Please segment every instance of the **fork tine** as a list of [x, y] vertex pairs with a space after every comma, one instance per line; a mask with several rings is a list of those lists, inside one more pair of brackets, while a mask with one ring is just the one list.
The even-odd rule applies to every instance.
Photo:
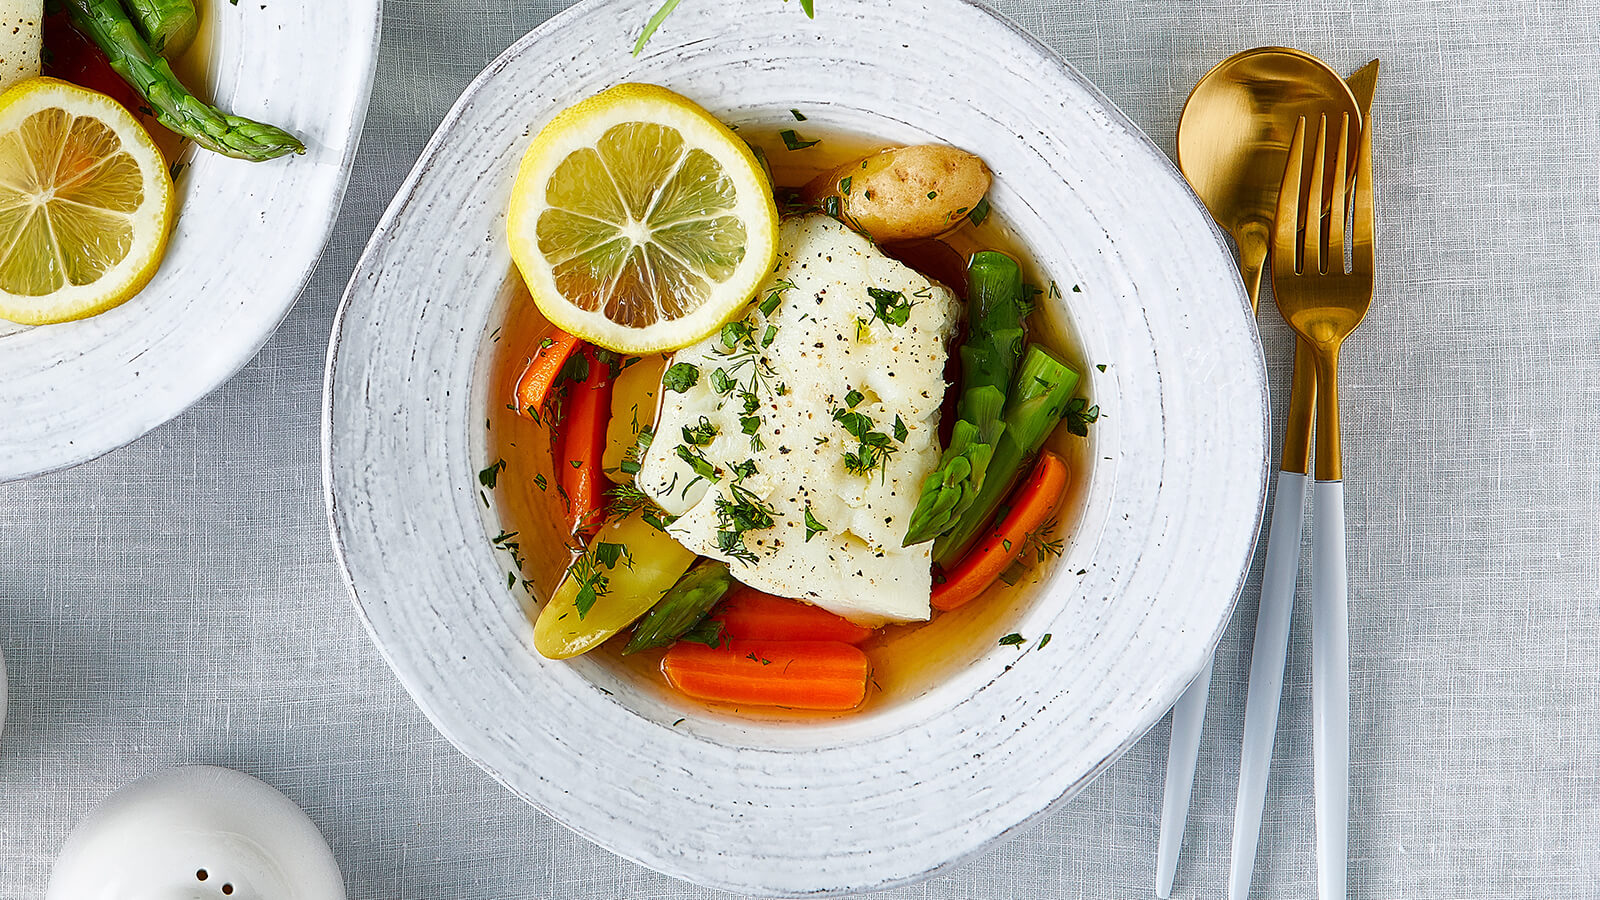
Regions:
[[1307, 195], [1305, 210], [1305, 226], [1301, 273], [1309, 275], [1318, 274], [1323, 271], [1322, 247], [1323, 241], [1322, 223], [1323, 191], [1324, 186], [1327, 121], [1325, 114], [1320, 116], [1312, 164], [1311, 177], [1304, 185]]
[[1303, 151], [1307, 122], [1304, 116], [1299, 118], [1288, 153], [1285, 172], [1281, 184], [1275, 221], [1272, 251], [1272, 261], [1275, 277], [1296, 274], [1298, 205], [1303, 164]]
[[1341, 125], [1339, 129], [1332, 192], [1330, 198], [1327, 271], [1336, 274], [1343, 274], [1344, 268], [1345, 229], [1347, 209], [1349, 118], [1347, 113], [1341, 117]]
[[1372, 154], [1372, 136], [1373, 126], [1370, 119], [1364, 123], [1357, 161], [1353, 203], [1352, 238], [1352, 272], [1371, 278], [1375, 269], [1373, 236], [1374, 225]]

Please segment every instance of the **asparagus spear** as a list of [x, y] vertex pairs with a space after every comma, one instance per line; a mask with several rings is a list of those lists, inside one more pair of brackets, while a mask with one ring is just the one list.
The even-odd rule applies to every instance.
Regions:
[[131, 14], [150, 47], [155, 53], [172, 59], [183, 52], [192, 42], [198, 33], [199, 21], [198, 13], [192, 0], [123, 0], [123, 4]]
[[1011, 490], [1028, 460], [1036, 454], [1066, 413], [1080, 379], [1079, 374], [1046, 349], [1033, 344], [1027, 351], [1004, 411], [1005, 428], [998, 438], [982, 485], [975, 498], [952, 528], [935, 541], [933, 555], [935, 562], [947, 568], [965, 553]]
[[152, 52], [116, 0], [62, 0], [75, 26], [103, 50], [114, 70], [145, 99], [156, 119], [164, 126], [206, 148], [235, 158], [260, 161], [306, 150], [301, 141], [279, 128], [218, 111], [193, 96], [180, 82], [166, 61]]
[[712, 608], [732, 586], [733, 581], [726, 563], [703, 559], [669, 589], [635, 628], [632, 636], [624, 651], [624, 655], [671, 644], [704, 620]]
[[1021, 272], [1017, 263], [1007, 255], [992, 251], [983, 251], [973, 255], [969, 268], [969, 332], [960, 350], [962, 387], [951, 441], [934, 471], [925, 479], [917, 506], [909, 518], [905, 547], [932, 539], [950, 530], [970, 506], [985, 481], [995, 444], [1005, 426], [1000, 419], [1006, 400], [1006, 391], [1017, 365], [1024, 336], [1021, 320], [1023, 313]]

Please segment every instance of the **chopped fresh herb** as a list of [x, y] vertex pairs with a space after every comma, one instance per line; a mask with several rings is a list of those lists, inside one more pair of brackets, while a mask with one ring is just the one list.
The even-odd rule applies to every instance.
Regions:
[[[886, 477], [886, 461], [895, 450], [887, 434], [873, 430], [873, 421], [867, 415], [850, 409], [841, 408], [833, 410], [833, 417], [858, 443], [856, 449], [844, 451], [843, 455], [846, 471], [852, 474], [865, 475], [882, 466]], [[845, 401], [852, 407], [864, 398], [856, 391], [851, 391]]]
[[800, 4], [802, 9], [808, 17], [813, 19], [815, 18], [814, 7], [814, 0], [800, 0]]
[[662, 384], [668, 390], [679, 393], [685, 392], [697, 384], [700, 374], [698, 368], [688, 363], [676, 363], [668, 368], [664, 374]]
[[[682, 0], [666, 0], [648, 20], [634, 46], [632, 52], [633, 56], [638, 56], [659, 27], [676, 8]], [[238, 0], [230, 0], [236, 4]]]
[[581, 619], [585, 617], [597, 601], [609, 592], [609, 576], [600, 571], [602, 565], [607, 572], [614, 570], [620, 561], [632, 569], [633, 562], [625, 544], [597, 541], [577, 557], [569, 573], [579, 586], [574, 603]]
[[847, 176], [838, 182], [839, 190], [841, 194], [848, 195], [850, 194], [853, 178], [852, 176]]
[[758, 556], [748, 547], [745, 538], [748, 531], [771, 528], [775, 524], [773, 507], [736, 482], [729, 485], [729, 495], [716, 497], [715, 506], [718, 524], [717, 546], [720, 551], [737, 560], [750, 564], [756, 562]]
[[644, 454], [649, 448], [653, 442], [654, 434], [653, 428], [646, 426], [641, 426], [637, 431], [635, 444], [627, 449], [622, 460], [619, 464], [619, 470], [623, 473], [629, 475], [636, 475], [642, 467], [642, 461]]
[[1045, 633], [1041, 638], [1037, 644], [1037, 649], [1042, 649], [1049, 644], [1052, 638], [1052, 633]]
[[692, 426], [685, 426], [681, 429], [684, 442], [692, 446], [703, 446], [709, 444], [718, 435], [718, 429], [707, 417], [701, 416], [698, 422]]
[[806, 542], [809, 542], [816, 534], [826, 532], [827, 528], [816, 519], [813, 512], [809, 501], [804, 508], [804, 520], [806, 528]]
[[1107, 368], [1106, 364], [1097, 364], [1096, 367], [1097, 370], [1103, 373], [1106, 372]]
[[624, 483], [613, 486], [607, 493], [609, 500], [607, 515], [614, 520], [621, 519], [640, 511], [653, 504], [651, 498], [641, 489], [634, 484]]
[[775, 325], [768, 324], [765, 328], [761, 342], [763, 348], [769, 347], [774, 341], [779, 331]]
[[864, 394], [857, 390], [853, 389], [846, 394], [845, 399], [846, 406], [852, 409], [864, 400]]
[[711, 380], [713, 388], [717, 393], [722, 394], [728, 393], [736, 386], [737, 382], [722, 368], [713, 369]]
[[895, 419], [894, 428], [894, 436], [896, 441], [904, 443], [908, 435], [909, 431], [901, 417], [897, 414]]
[[758, 470], [754, 459], [747, 459], [742, 462], [731, 466], [731, 469], [735, 476], [737, 481], [741, 481], [754, 475]]
[[927, 194], [927, 199], [931, 200], [936, 199], [937, 195], [937, 191], [931, 189]]
[[856, 329], [856, 341], [863, 343], [867, 343], [871, 341], [871, 334], [869, 321], [860, 317], [856, 317], [855, 321]]
[[583, 460], [569, 460], [569, 465], [575, 469], [580, 469], [583, 464]]
[[873, 302], [874, 310], [874, 317], [880, 319], [889, 325], [902, 326], [907, 322], [913, 304], [907, 299], [903, 292], [893, 291], [870, 286], [867, 291]]
[[548, 484], [547, 478], [542, 474], [536, 474], [533, 480], [537, 487], [542, 491], [547, 490]]
[[968, 215], [968, 219], [975, 225], [981, 225], [988, 217], [990, 213], [990, 204], [986, 197], [982, 197], [974, 206]]
[[806, 121], [806, 116], [796, 109], [792, 108], [789, 110], [796, 121]]
[[804, 149], [818, 144], [820, 140], [806, 140], [799, 137], [795, 130], [791, 129], [787, 129], [780, 132], [780, 136], [788, 150], [793, 151]]
[[715, 480], [719, 477], [715, 466], [706, 459], [702, 451], [680, 444], [676, 449], [676, 453], [699, 477]]
[[499, 459], [478, 473], [478, 479], [481, 485], [490, 489], [496, 489], [499, 473], [506, 469], [506, 463], [504, 459]]
[[1054, 299], [1059, 299], [1062, 295], [1056, 282], [1052, 280], [1050, 283], [1048, 291], [1048, 296]]
[[1002, 646], [1021, 646], [1026, 640], [1020, 633], [1010, 633], [1000, 638], [998, 644]]
[[515, 587], [516, 579], [515, 573], [507, 571], [508, 585], [508, 589], [512, 589]]
[[793, 283], [785, 278], [776, 282], [767, 290], [767, 294], [758, 307], [763, 316], [771, 316], [781, 301], [783, 293], [795, 287]]
[[755, 434], [761, 424], [761, 418], [758, 416], [747, 416], [740, 419], [742, 432], [747, 435]]
[[1086, 437], [1088, 433], [1088, 426], [1098, 421], [1100, 414], [1099, 405], [1089, 406], [1084, 398], [1074, 398], [1068, 405], [1064, 415], [1065, 424], [1071, 434], [1081, 437]]
[[754, 413], [760, 406], [760, 400], [755, 394], [745, 391], [740, 394], [742, 404], [743, 414], [748, 415]]
[[736, 348], [739, 343], [750, 336], [750, 326], [741, 321], [733, 321], [725, 324], [721, 331], [721, 340], [725, 347], [730, 350]]
[[1081, 293], [1081, 287], [1075, 284], [1071, 290], [1076, 293]]
[[1045, 522], [1037, 529], [1027, 534], [1020, 558], [1025, 558], [1032, 554], [1034, 563], [1040, 564], [1051, 558], [1060, 557], [1064, 551], [1064, 542], [1059, 539], [1053, 539], [1049, 536], [1057, 530], [1057, 519], [1051, 518]]

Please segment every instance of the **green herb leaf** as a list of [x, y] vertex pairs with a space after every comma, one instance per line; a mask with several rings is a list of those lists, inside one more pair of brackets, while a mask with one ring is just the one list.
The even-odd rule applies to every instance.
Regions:
[[889, 325], [903, 326], [908, 320], [912, 304], [902, 292], [873, 287], [869, 287], [867, 291], [873, 302], [875, 318], [880, 319]]
[[685, 426], [681, 429], [684, 442], [692, 446], [703, 446], [710, 443], [719, 434], [716, 426], [711, 423], [707, 417], [701, 416], [698, 422], [692, 426]]
[[1065, 424], [1071, 434], [1081, 437], [1086, 437], [1088, 433], [1088, 426], [1098, 421], [1100, 414], [1099, 405], [1087, 406], [1087, 401], [1083, 398], [1074, 398], [1068, 405], [1063, 417]]
[[806, 121], [806, 116], [796, 109], [792, 108], [789, 110], [796, 121]]
[[780, 132], [780, 136], [788, 150], [792, 151], [804, 149], [820, 143], [820, 140], [806, 140], [799, 137], [795, 130], [791, 129], [787, 129]]
[[816, 534], [826, 532], [828, 529], [815, 518], [809, 501], [804, 508], [804, 521], [806, 528], [806, 536], [805, 541], [809, 542]]
[[679, 393], [685, 392], [697, 384], [700, 373], [697, 367], [688, 363], [676, 363], [668, 368], [664, 374], [662, 384], [668, 390]]
[[719, 478], [715, 466], [706, 459], [702, 451], [680, 444], [676, 449], [676, 453], [699, 477], [715, 480]]
[[[682, 0], [666, 0], [660, 8], [650, 17], [635, 44], [631, 55], [638, 56], [659, 27], [676, 8]], [[230, 0], [237, 5], [238, 0]]]
[[489, 489], [496, 489], [499, 473], [505, 470], [507, 464], [504, 459], [499, 459], [478, 473], [478, 479], [481, 485]]
[[1037, 649], [1042, 649], [1048, 645], [1052, 638], [1052, 633], [1047, 633], [1042, 636], [1037, 645]]
[[839, 192], [847, 196], [850, 193], [853, 180], [853, 176], [847, 176], [838, 182]]
[[1019, 646], [1024, 643], [1026, 639], [1018, 633], [1010, 633], [999, 639], [998, 644], [1002, 646]]
[[718, 368], [713, 370], [711, 378], [712, 386], [715, 391], [720, 394], [725, 394], [732, 390], [737, 386], [737, 382], [722, 368]]
[[896, 441], [904, 443], [908, 435], [908, 428], [905, 424], [900, 416], [896, 415], [894, 426], [894, 436]]
[[846, 406], [852, 409], [864, 400], [864, 394], [857, 390], [852, 389], [845, 395], [845, 402]]
[[972, 209], [967, 218], [975, 225], [981, 225], [988, 217], [990, 213], [990, 204], [986, 197], [982, 197]]

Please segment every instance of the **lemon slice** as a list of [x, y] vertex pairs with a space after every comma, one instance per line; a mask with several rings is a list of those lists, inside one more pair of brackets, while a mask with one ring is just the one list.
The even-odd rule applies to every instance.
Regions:
[[0, 317], [24, 324], [46, 324], [88, 317], [126, 301], [146, 285], [158, 267], [165, 248], [173, 212], [173, 187], [164, 159], [146, 131], [124, 107], [102, 94], [49, 78], [31, 78], [0, 95]]
[[635, 354], [677, 349], [706, 337], [743, 308], [775, 263], [777, 216], [771, 188], [754, 154], [740, 138], [692, 101], [654, 84], [621, 84], [564, 110], [537, 135], [524, 157], [514, 185], [508, 224], [511, 252], [539, 308], [556, 326], [605, 348]]

